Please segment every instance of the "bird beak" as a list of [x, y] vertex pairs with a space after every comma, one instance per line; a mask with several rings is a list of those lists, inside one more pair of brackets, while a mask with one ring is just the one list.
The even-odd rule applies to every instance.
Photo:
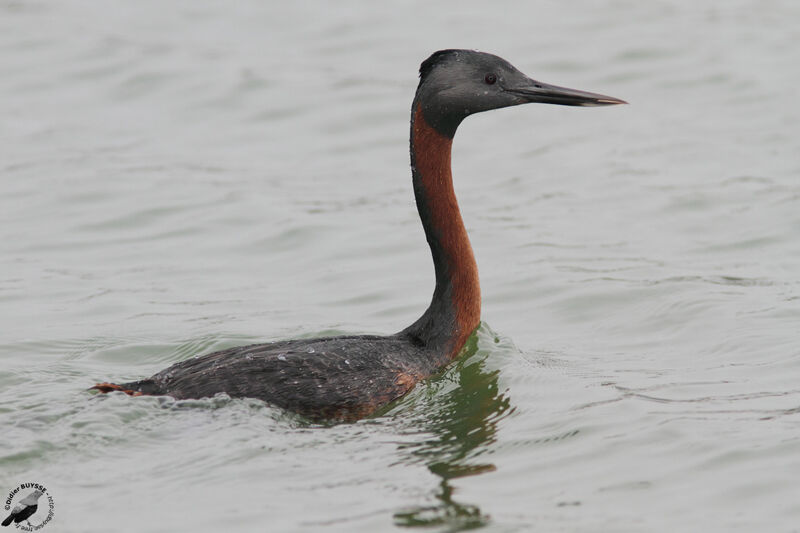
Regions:
[[622, 104], [627, 104], [626, 101], [609, 96], [542, 83], [528, 78], [522, 86], [506, 88], [504, 90], [526, 100], [522, 103], [545, 103], [572, 106], [584, 106], [589, 107]]

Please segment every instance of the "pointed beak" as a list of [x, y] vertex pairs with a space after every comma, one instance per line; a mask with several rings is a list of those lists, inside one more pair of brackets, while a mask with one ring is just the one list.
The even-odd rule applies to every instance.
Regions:
[[521, 98], [527, 103], [545, 103], [572, 106], [584, 106], [589, 107], [622, 104], [628, 104], [623, 100], [609, 96], [542, 83], [528, 78], [522, 86], [504, 88], [504, 90]]

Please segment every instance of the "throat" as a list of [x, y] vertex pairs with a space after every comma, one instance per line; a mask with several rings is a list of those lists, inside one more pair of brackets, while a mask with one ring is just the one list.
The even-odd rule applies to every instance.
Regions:
[[412, 112], [411, 141], [411, 157], [414, 191], [418, 210], [431, 251], [435, 270], [436, 284], [431, 304], [421, 318], [403, 332], [414, 336], [421, 342], [434, 348], [448, 361], [456, 357], [470, 335], [480, 323], [480, 290], [478, 272], [471, 245], [460, 212], [452, 183], [451, 160], [452, 139], [440, 133], [425, 120], [421, 106], [416, 103]]

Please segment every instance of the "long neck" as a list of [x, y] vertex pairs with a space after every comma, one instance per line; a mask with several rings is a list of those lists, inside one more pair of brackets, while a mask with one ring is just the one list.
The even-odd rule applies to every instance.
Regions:
[[413, 336], [420, 342], [434, 349], [447, 360], [454, 359], [480, 321], [480, 291], [477, 267], [453, 188], [451, 168], [451, 154], [452, 138], [440, 133], [425, 120], [421, 105], [416, 101], [412, 113], [411, 138], [411, 160], [414, 191], [418, 210], [431, 251], [435, 270], [436, 284], [431, 303], [423, 316], [403, 332]]

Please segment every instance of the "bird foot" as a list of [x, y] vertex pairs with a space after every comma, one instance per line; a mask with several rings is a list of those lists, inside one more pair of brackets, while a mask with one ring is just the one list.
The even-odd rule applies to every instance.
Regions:
[[120, 391], [125, 393], [131, 396], [141, 396], [143, 393], [139, 391], [135, 391], [127, 389], [125, 389], [119, 385], [111, 383], [106, 382], [97, 384], [88, 390], [97, 390], [103, 393], [108, 393], [114, 391]]

